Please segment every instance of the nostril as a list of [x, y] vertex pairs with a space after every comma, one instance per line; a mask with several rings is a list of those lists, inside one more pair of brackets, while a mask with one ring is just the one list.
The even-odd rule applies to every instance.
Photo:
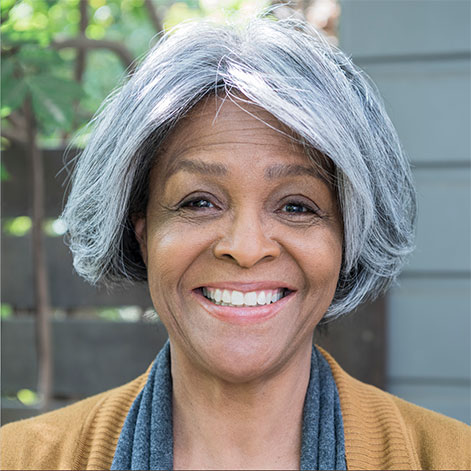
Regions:
[[235, 262], [240, 266], [246, 268], [253, 266], [262, 260], [266, 261], [277, 257], [280, 253], [280, 246], [276, 241], [267, 236], [260, 226], [255, 228], [247, 223], [244, 231], [241, 227], [242, 223], [237, 226], [237, 230], [233, 230], [231, 233], [217, 241], [213, 248], [213, 252], [216, 257], [223, 260]]

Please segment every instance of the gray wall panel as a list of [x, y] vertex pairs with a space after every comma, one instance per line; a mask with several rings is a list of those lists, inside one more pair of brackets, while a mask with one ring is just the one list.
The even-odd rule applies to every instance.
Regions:
[[444, 162], [470, 161], [470, 146], [469, 131], [471, 127], [470, 112], [470, 76], [469, 61], [465, 60], [394, 63], [385, 63], [365, 66], [364, 69], [379, 87], [387, 109], [410, 159], [414, 162]]
[[423, 54], [440, 54], [464, 51], [470, 51], [471, 47], [469, 36], [469, 23], [471, 3], [467, 0], [447, 0], [443, 1], [425, 0], [341, 0], [342, 18], [340, 34], [340, 40], [345, 50], [357, 57]]
[[439, 271], [446, 272], [454, 271], [469, 272], [471, 259], [470, 234], [471, 203], [470, 198], [470, 172], [468, 168], [442, 169], [415, 169], [415, 173], [419, 205], [416, 250], [406, 271], [435, 272]]
[[414, 171], [418, 188], [419, 210], [417, 249], [398, 286], [390, 294], [387, 332], [388, 346], [388, 390], [407, 400], [470, 423], [470, 335], [470, 272], [471, 268], [470, 239], [470, 106], [470, 2], [466, 0], [403, 1], [399, 0], [343, 0], [340, 22], [340, 47], [351, 54], [354, 61], [370, 75], [377, 85], [407, 153], [417, 167]]
[[470, 285], [468, 279], [406, 279], [401, 279], [400, 286], [392, 290], [388, 299], [389, 306], [387, 335], [388, 343], [387, 375], [390, 380], [397, 378], [414, 380], [418, 379], [441, 380], [471, 380], [471, 360], [470, 341], [471, 323], [469, 314], [470, 310]]

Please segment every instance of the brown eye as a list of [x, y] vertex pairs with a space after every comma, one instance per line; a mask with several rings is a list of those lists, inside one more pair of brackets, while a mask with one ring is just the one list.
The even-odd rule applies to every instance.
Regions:
[[283, 206], [283, 210], [286, 212], [291, 213], [310, 213], [314, 212], [313, 210], [309, 208], [305, 205], [300, 203], [288, 203]]
[[193, 208], [197, 209], [206, 208], [214, 208], [214, 206], [210, 201], [203, 199], [196, 199], [188, 201], [187, 201], [183, 203], [181, 207], [188, 208]]

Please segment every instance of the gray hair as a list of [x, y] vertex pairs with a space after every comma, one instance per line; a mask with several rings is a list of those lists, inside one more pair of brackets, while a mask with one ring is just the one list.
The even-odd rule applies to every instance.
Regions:
[[145, 211], [148, 197], [148, 175], [159, 147], [181, 118], [207, 95], [218, 93], [235, 93], [252, 103], [265, 109], [294, 132], [311, 151], [322, 153], [333, 162], [337, 195], [343, 220], [344, 234], [343, 262], [336, 293], [324, 319], [329, 320], [354, 309], [361, 303], [382, 293], [396, 278], [413, 247], [416, 206], [410, 168], [395, 131], [375, 88], [342, 52], [330, 45], [307, 24], [292, 19], [276, 21], [268, 18], [256, 18], [243, 25], [216, 25], [206, 21], [183, 24], [162, 38], [123, 87], [112, 95], [92, 123], [95, 129], [74, 170], [71, 191], [63, 214], [68, 230], [68, 242], [74, 257], [74, 267], [88, 282], [109, 285], [127, 280], [145, 281], [147, 274], [134, 233], [131, 216]]

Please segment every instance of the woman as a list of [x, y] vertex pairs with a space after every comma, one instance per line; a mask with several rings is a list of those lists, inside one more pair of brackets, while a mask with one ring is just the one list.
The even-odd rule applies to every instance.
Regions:
[[373, 88], [343, 54], [329, 46], [303, 23], [256, 19], [243, 28], [198, 23], [185, 25], [162, 39], [126, 85], [110, 101], [96, 120], [94, 132], [76, 167], [72, 190], [64, 213], [76, 270], [90, 282], [109, 284], [128, 280], [147, 281], [156, 310], [168, 330], [170, 339], [147, 372], [129, 384], [55, 412], [4, 427], [4, 468], [129, 469], [468, 469], [470, 429], [463, 424], [405, 402], [349, 377], [328, 354], [311, 346], [315, 326], [344, 314], [384, 291], [396, 277], [412, 249], [415, 214], [415, 197], [408, 164], [393, 128]]

